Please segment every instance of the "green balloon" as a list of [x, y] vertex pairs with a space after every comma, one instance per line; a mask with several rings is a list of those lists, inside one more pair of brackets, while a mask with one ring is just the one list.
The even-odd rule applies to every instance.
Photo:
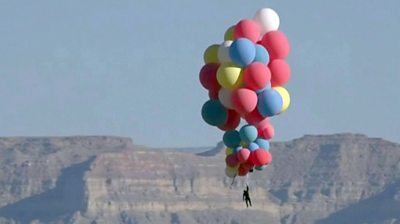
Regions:
[[234, 149], [240, 145], [241, 140], [239, 132], [235, 130], [228, 130], [230, 131], [226, 131], [223, 136], [223, 141], [226, 146]]
[[264, 169], [268, 166], [264, 165], [262, 166], [256, 166], [255, 169], [259, 171], [265, 170]]
[[217, 100], [208, 100], [203, 106], [201, 112], [202, 117], [204, 121], [208, 124], [212, 126], [219, 126], [225, 124], [227, 120], [228, 116], [228, 112], [226, 108]]
[[218, 59], [218, 50], [220, 45], [218, 44], [212, 44], [214, 45], [210, 45], [205, 51], [203, 56], [205, 64], [214, 63], [220, 63]]

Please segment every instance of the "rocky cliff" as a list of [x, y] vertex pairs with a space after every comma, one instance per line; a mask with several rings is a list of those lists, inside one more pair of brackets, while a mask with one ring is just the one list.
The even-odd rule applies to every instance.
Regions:
[[[98, 136], [88, 137], [42, 138], [0, 138], [0, 219], [0, 223], [237, 223], [315, 224], [346, 223], [390, 224], [400, 223], [400, 145], [383, 140], [352, 134], [339, 134], [326, 136], [308, 136], [288, 142], [277, 142], [272, 144], [274, 162], [264, 171], [254, 173], [247, 178], [238, 178], [233, 182], [224, 176], [224, 153], [222, 144], [201, 153], [194, 153], [189, 150], [161, 149], [153, 149], [134, 145], [130, 139]], [[249, 184], [254, 207], [247, 209], [241, 199], [242, 190], [246, 183]]]

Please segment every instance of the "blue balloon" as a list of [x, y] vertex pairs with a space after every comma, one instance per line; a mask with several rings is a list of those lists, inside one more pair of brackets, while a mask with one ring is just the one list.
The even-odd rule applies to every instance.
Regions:
[[267, 150], [271, 149], [270, 148], [270, 144], [268, 140], [260, 138], [258, 138], [255, 140], [255, 144], [256, 143], [258, 144], [260, 148]]
[[236, 149], [240, 144], [241, 140], [239, 132], [235, 130], [228, 130], [230, 131], [226, 131], [223, 136], [223, 141], [226, 146], [230, 148], [234, 149], [234, 153]]
[[226, 108], [217, 100], [208, 100], [203, 106], [201, 112], [202, 117], [207, 124], [214, 126], [219, 126], [225, 124], [227, 120], [228, 116], [228, 112]]
[[248, 149], [251, 151], [255, 151], [255, 150], [260, 148], [260, 146], [256, 143], [253, 142], [249, 144]]
[[256, 54], [256, 48], [254, 43], [248, 39], [246, 38], [238, 38], [238, 39], [234, 41], [231, 45], [229, 49], [229, 53], [230, 57], [234, 63], [242, 67], [244, 67], [250, 64], [254, 61]]
[[260, 62], [266, 64], [268, 64], [270, 59], [268, 51], [264, 48], [265, 47], [259, 44], [256, 44], [256, 53], [255, 57], [254, 62]]
[[244, 125], [240, 130], [240, 136], [241, 140], [249, 144], [250, 143], [257, 139], [258, 133], [258, 131], [256, 127], [252, 125]]
[[276, 90], [272, 89], [266, 89], [266, 90], [259, 94], [258, 97], [258, 103], [257, 108], [261, 115], [267, 117], [271, 117], [277, 115], [281, 110], [283, 105], [283, 101], [281, 96]]

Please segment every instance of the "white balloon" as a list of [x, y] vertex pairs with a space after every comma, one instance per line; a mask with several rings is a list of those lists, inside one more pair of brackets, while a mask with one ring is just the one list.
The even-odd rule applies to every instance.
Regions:
[[229, 55], [229, 48], [231, 45], [233, 41], [227, 40], [229, 41], [225, 41], [219, 46], [218, 51], [218, 58], [221, 63], [227, 62], [231, 62], [231, 59]]
[[229, 109], [233, 109], [232, 103], [231, 100], [232, 91], [224, 88], [221, 88], [218, 93], [218, 98], [223, 106]]
[[254, 19], [260, 24], [261, 28], [261, 34], [263, 35], [268, 32], [278, 30], [280, 24], [280, 20], [279, 16], [273, 9], [269, 8], [263, 8], [257, 11]]

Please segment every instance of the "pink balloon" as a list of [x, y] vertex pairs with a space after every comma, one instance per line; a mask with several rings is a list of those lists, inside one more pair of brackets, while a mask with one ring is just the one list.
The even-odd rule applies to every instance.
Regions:
[[258, 123], [256, 126], [257, 129], [259, 134], [259, 137], [263, 138], [267, 140], [272, 139], [275, 133], [274, 127], [270, 123], [268, 118], [265, 118], [265, 119]]
[[289, 64], [285, 61], [280, 59], [275, 59], [270, 62], [268, 66], [271, 72], [271, 83], [273, 87], [278, 86], [284, 86], [289, 80], [290, 79], [291, 71]]
[[264, 128], [269, 125], [271, 125], [270, 120], [267, 116], [266, 118], [265, 118], [257, 124], [257, 128]]
[[289, 41], [284, 33], [280, 31], [270, 31], [264, 35], [261, 42], [264, 47], [266, 48], [269, 54], [271, 59], [284, 59], [288, 56], [290, 49]]
[[267, 165], [271, 163], [273, 158], [272, 159], [272, 155], [270, 151], [265, 150], [267, 153], [267, 160], [264, 165]]
[[250, 40], [255, 43], [260, 39], [261, 31], [259, 24], [256, 21], [248, 19], [244, 19], [244, 20], [239, 21], [236, 25], [234, 29], [234, 38], [237, 39], [242, 37]]
[[243, 115], [249, 113], [255, 109], [257, 105], [257, 99], [258, 101], [257, 95], [255, 91], [245, 88], [240, 88], [238, 89], [233, 91], [232, 94], [231, 99], [233, 108], [239, 113]]
[[237, 159], [236, 154], [230, 154], [232, 155], [228, 155], [226, 158], [226, 164], [231, 167], [233, 167], [239, 164], [239, 161]]
[[253, 111], [245, 115], [244, 119], [250, 124], [252, 125], [256, 125], [257, 124], [264, 119], [265, 119], [259, 112], [257, 108], [256, 107]]
[[259, 62], [255, 62], [249, 65], [248, 65], [244, 71], [244, 79], [246, 86], [247, 87], [255, 91], [263, 88], [270, 82], [271, 78], [271, 74], [270, 70], [266, 64]]
[[204, 88], [215, 91], [220, 89], [220, 85], [217, 80], [217, 71], [219, 67], [219, 64], [215, 64], [211, 63], [209, 64], [205, 64], [200, 71], [199, 76], [200, 81]]
[[246, 149], [247, 148], [243, 148], [241, 149], [236, 153], [238, 161], [240, 162], [238, 163], [243, 163], [247, 161], [250, 156], [250, 150]]
[[271, 162], [272, 160], [272, 156], [269, 151], [267, 151], [263, 149], [257, 149], [251, 153], [251, 159], [253, 162], [255, 166], [261, 166]]
[[236, 129], [240, 123], [240, 116], [236, 111], [232, 110], [228, 110], [228, 116], [227, 121], [224, 125], [217, 127], [220, 129], [224, 131]]

